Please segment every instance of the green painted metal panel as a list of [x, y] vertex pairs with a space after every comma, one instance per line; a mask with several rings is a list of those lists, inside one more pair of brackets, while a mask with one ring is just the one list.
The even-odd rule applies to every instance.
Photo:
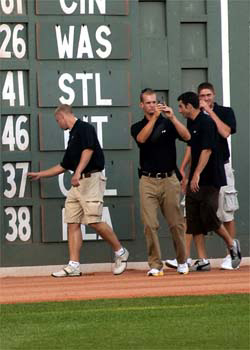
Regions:
[[[157, 98], [173, 107], [178, 118], [177, 97], [185, 90], [195, 90], [200, 82], [208, 79], [215, 85], [217, 101], [222, 104], [220, 0], [141, 1], [115, 0], [98, 1], [86, 0], [14, 0], [0, 2], [1, 21], [5, 25], [0, 28], [0, 63], [1, 133], [2, 137], [0, 159], [1, 164], [0, 175], [1, 209], [0, 213], [1, 231], [1, 266], [14, 266], [41, 265], [65, 263], [68, 255], [67, 243], [64, 239], [63, 209], [66, 192], [70, 185], [70, 174], [65, 174], [60, 189], [58, 177], [37, 182], [31, 182], [24, 177], [28, 168], [37, 171], [42, 167], [57, 164], [62, 158], [67, 140], [67, 133], [63, 133], [57, 126], [54, 119], [54, 108], [61, 102], [72, 103], [75, 116], [88, 120], [96, 129], [99, 140], [104, 149], [106, 159], [107, 191], [105, 197], [105, 217], [130, 251], [131, 261], [146, 261], [146, 247], [140, 216], [137, 169], [139, 156], [137, 147], [130, 135], [130, 125], [143, 117], [139, 105], [140, 88], [151, 87], [157, 91]], [[249, 2], [241, 0], [229, 0], [231, 100], [238, 122], [238, 132], [232, 139], [233, 162], [241, 209], [236, 214], [237, 233], [242, 242], [243, 255], [248, 255], [249, 211], [249, 173], [240, 171], [249, 167], [249, 138], [246, 115], [249, 111], [249, 61]], [[87, 228], [84, 239], [86, 248], [81, 252], [81, 262], [87, 263], [112, 261], [113, 256], [112, 249]], [[166, 224], [161, 217], [159, 233], [164, 258], [175, 256], [170, 234]], [[69, 40], [70, 26], [74, 26], [73, 49], [71, 43], [68, 53], [59, 56], [56, 29], [60, 27], [62, 36]], [[209, 257], [218, 257], [224, 254], [224, 243], [212, 235], [208, 240]], [[108, 41], [102, 46], [96, 35], [98, 28], [110, 30], [111, 34], [101, 33], [101, 37]], [[177, 149], [179, 165], [184, 151], [184, 144], [178, 143]], [[107, 48], [109, 44], [113, 47], [109, 53]], [[81, 31], [85, 30], [84, 35], [80, 41]], [[105, 53], [101, 58], [99, 48]]]
[[41, 60], [76, 59], [84, 60], [89, 59], [128, 59], [130, 56], [130, 29], [128, 24], [124, 23], [114, 23], [111, 21], [102, 24], [98, 23], [88, 23], [84, 19], [84, 24], [76, 24], [75, 22], [65, 23], [64, 19], [62, 18], [61, 22], [54, 23], [40, 22], [36, 24], [37, 42], [37, 59]]
[[30, 150], [30, 141], [29, 143], [30, 135], [30, 115], [1, 115], [1, 124], [2, 146], [2, 151], [4, 152], [13, 151], [26, 152]]
[[1, 97], [1, 108], [8, 107], [13, 107], [28, 106], [30, 102], [29, 101], [29, 82], [28, 84], [29, 76], [29, 71], [17, 70], [13, 71], [7, 70], [9, 71], [0, 71], [0, 75]]
[[58, 68], [58, 70], [46, 67], [48, 65], [40, 65], [38, 72], [38, 87], [39, 107], [55, 107], [61, 103], [66, 103], [75, 106], [105, 106], [109, 105], [116, 106], [129, 106], [130, 102], [129, 95], [129, 72], [125, 71], [120, 71], [114, 70], [110, 67], [105, 67], [104, 72], [102, 66], [96, 67], [94, 72], [93, 66], [85, 62], [84, 68], [72, 70], [72, 66], [67, 70]]
[[[105, 149], [131, 149], [132, 140], [130, 135], [131, 119], [131, 113], [122, 111], [113, 109], [111, 114], [108, 110], [101, 115], [99, 110], [93, 111], [90, 116], [83, 116], [81, 112], [77, 110], [74, 112], [77, 117], [92, 124], [95, 128], [102, 146]], [[40, 148], [41, 151], [60, 151], [64, 150], [67, 144], [68, 136], [68, 131], [62, 132], [58, 127], [52, 111], [50, 114], [44, 113], [39, 115], [39, 128], [40, 134], [39, 138]]]
[[43, 0], [36, 0], [36, 13], [39, 15], [75, 15], [127, 15], [129, 10], [129, 0], [113, 0], [109, 1], [97, 0], [92, 0], [88, 1], [84, 0], [76, 0], [72, 2], [68, 2], [64, 0], [59, 1]]
[[[131, 240], [135, 239], [135, 235], [134, 206], [133, 202], [128, 198], [116, 199], [118, 198], [109, 198], [104, 201], [103, 220], [109, 224], [111, 224], [119, 239], [124, 240]], [[62, 242], [67, 240], [67, 225], [63, 223], [64, 211], [64, 201], [59, 202], [54, 200], [46, 200], [42, 202], [41, 212], [42, 218], [42, 241], [47, 243], [54, 242]], [[82, 236], [84, 241], [97, 241], [102, 239], [91, 228], [81, 225]], [[112, 217], [112, 224], [110, 221], [110, 217]], [[120, 214], [122, 211], [123, 215]]]
[[18, 0], [14, 1], [1, 1], [0, 4], [0, 15], [10, 15], [21, 16], [27, 14], [27, 0]]
[[[127, 160], [112, 159], [112, 157], [106, 157], [105, 174], [108, 179], [107, 183], [107, 187], [105, 195], [110, 196], [133, 196], [132, 166], [131, 161]], [[41, 198], [64, 198], [70, 188], [71, 175], [69, 171], [56, 177], [49, 179], [41, 179]], [[40, 169], [42, 170], [51, 167], [57, 163], [61, 162], [60, 157], [57, 162], [54, 161], [55, 155], [52, 160], [41, 161]], [[125, 181], [121, 181], [121, 177], [127, 180]]]

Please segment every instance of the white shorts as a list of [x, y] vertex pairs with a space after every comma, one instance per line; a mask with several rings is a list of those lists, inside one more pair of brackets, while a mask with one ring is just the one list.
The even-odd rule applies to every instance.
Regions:
[[234, 212], [239, 209], [239, 205], [237, 196], [237, 192], [235, 188], [234, 171], [232, 168], [230, 163], [226, 163], [228, 164], [225, 164], [225, 170], [227, 182], [226, 186], [221, 187], [219, 195], [219, 203], [217, 214], [218, 218], [223, 222], [229, 222], [233, 220], [234, 220]]

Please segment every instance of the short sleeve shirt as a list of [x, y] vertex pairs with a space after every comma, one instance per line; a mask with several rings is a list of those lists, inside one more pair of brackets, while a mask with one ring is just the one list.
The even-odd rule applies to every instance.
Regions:
[[212, 152], [210, 156], [207, 164], [200, 175], [199, 186], [211, 186], [220, 187], [226, 185], [226, 180], [224, 168], [224, 163], [222, 160], [222, 155], [219, 151], [217, 146], [218, 138], [218, 134], [216, 125], [212, 119], [208, 116], [200, 112], [194, 121], [189, 119], [187, 126], [190, 132], [191, 138], [188, 144], [191, 148], [191, 166], [189, 178], [189, 181], [191, 181], [195, 170], [198, 164], [201, 152], [206, 149], [210, 149]]
[[67, 148], [64, 155], [61, 165], [64, 169], [75, 171], [79, 163], [81, 156], [82, 152], [86, 149], [90, 149], [94, 151], [92, 156], [89, 162], [84, 170], [84, 173], [90, 172], [94, 170], [98, 170], [102, 171], [104, 168], [104, 155], [99, 143], [94, 127], [88, 123], [82, 121], [78, 119], [71, 130]]
[[139, 143], [137, 140], [137, 136], [143, 128], [147, 125], [148, 121], [146, 117], [145, 117], [140, 121], [132, 125], [131, 129], [131, 133], [137, 144], [139, 148], [140, 154], [140, 166], [142, 170], [150, 172], [166, 172], [175, 170], [176, 166], [176, 145], [175, 143], [177, 138], [181, 139], [173, 124], [167, 119], [160, 115], [155, 124], [151, 134], [145, 143]]
[[[228, 125], [231, 129], [231, 134], [237, 133], [236, 132], [236, 120], [234, 112], [232, 108], [228, 107], [221, 106], [215, 103], [214, 106], [213, 110], [216, 115], [221, 119], [221, 121]], [[230, 153], [228, 145], [227, 139], [222, 137], [223, 136], [219, 135], [218, 140], [218, 146], [223, 155], [223, 160], [224, 162], [228, 160], [230, 156]]]

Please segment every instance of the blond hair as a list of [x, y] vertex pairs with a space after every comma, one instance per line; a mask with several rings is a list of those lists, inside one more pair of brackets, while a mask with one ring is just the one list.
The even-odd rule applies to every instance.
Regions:
[[72, 114], [72, 109], [70, 105], [64, 104], [62, 104], [56, 108], [55, 113], [54, 111], [55, 116], [62, 113], [67, 114]]

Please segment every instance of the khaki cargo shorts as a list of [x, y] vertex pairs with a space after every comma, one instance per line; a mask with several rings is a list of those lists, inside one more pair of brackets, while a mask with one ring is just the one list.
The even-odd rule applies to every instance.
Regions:
[[104, 193], [106, 186], [106, 178], [100, 171], [95, 173], [91, 173], [91, 177], [81, 178], [79, 187], [74, 187], [72, 186], [67, 196], [65, 203], [65, 210], [64, 223], [79, 223], [87, 225], [93, 223], [97, 223], [102, 221], [103, 199]]
[[219, 205], [218, 209], [217, 214], [219, 218], [222, 222], [229, 222], [233, 220], [234, 220], [234, 212], [239, 209], [239, 205], [237, 196], [237, 192], [235, 188], [234, 171], [232, 168], [230, 163], [226, 163], [228, 164], [225, 164], [225, 170], [227, 182], [227, 185], [220, 188], [219, 199]]

